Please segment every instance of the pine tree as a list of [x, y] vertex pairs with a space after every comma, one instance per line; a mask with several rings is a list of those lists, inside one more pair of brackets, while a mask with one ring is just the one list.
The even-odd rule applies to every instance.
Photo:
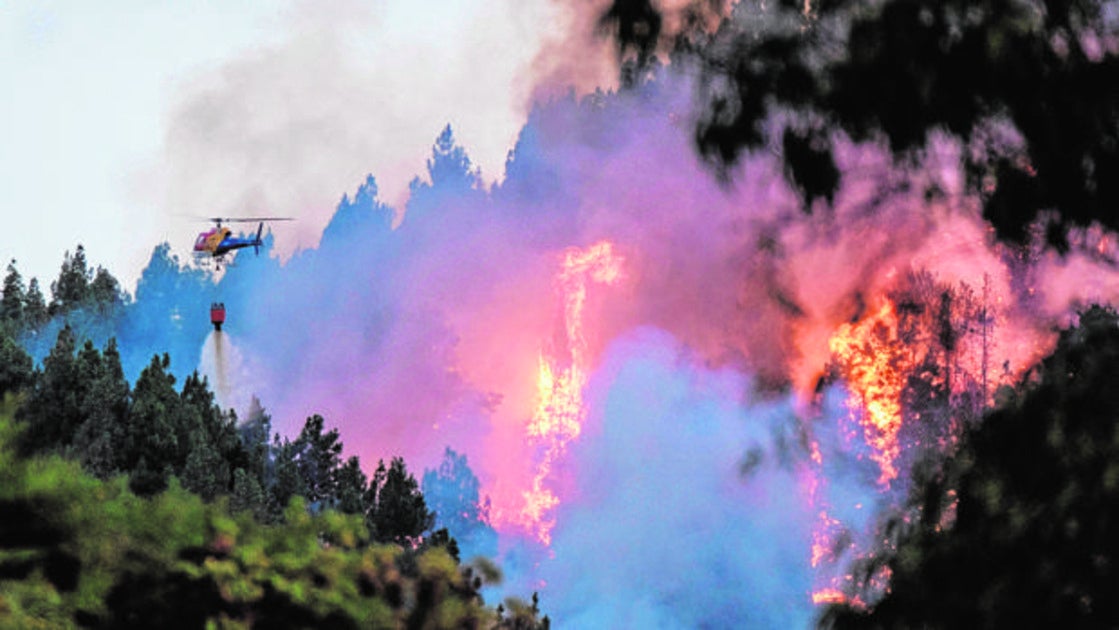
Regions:
[[295, 442], [298, 469], [303, 482], [304, 495], [312, 506], [326, 507], [334, 502], [336, 491], [336, 476], [343, 446], [336, 428], [324, 432], [324, 418], [316, 414], [307, 419], [301, 433]]
[[126, 470], [134, 470], [132, 484], [133, 490], [142, 495], [160, 491], [166, 487], [167, 476], [175, 472], [174, 461], [181, 451], [176, 428], [181, 425], [182, 405], [180, 399], [174, 388], [174, 376], [168, 372], [170, 360], [167, 354], [153, 357], [151, 363], [142, 371], [134, 386], [133, 401], [128, 418], [125, 443], [126, 447], [122, 457]]
[[403, 457], [394, 457], [387, 471], [382, 460], [378, 465], [366, 496], [366, 502], [370, 507], [366, 515], [367, 524], [375, 540], [410, 546], [432, 527], [435, 517], [427, 508], [424, 498], [415, 479], [407, 470]]
[[192, 435], [190, 448], [181, 475], [182, 485], [186, 489], [197, 494], [206, 501], [211, 501], [218, 496], [227, 492], [229, 488], [229, 464], [216, 449], [210, 438], [203, 429], [199, 428]]
[[123, 301], [122, 294], [119, 283], [107, 270], [99, 266], [89, 287], [88, 298], [103, 314]]
[[267, 484], [268, 473], [271, 467], [271, 417], [265, 411], [257, 397], [252, 396], [247, 418], [237, 429], [240, 439], [241, 447], [245, 454], [244, 469], [247, 474], [253, 478], [261, 489], [265, 488]]
[[26, 299], [26, 292], [21, 275], [16, 268], [16, 260], [12, 259], [7, 268], [7, 273], [3, 282], [3, 293], [0, 299], [0, 324], [4, 325], [10, 331], [14, 333], [22, 329], [23, 325], [24, 309], [24, 303]]
[[32, 278], [29, 282], [23, 309], [24, 323], [27, 328], [36, 329], [45, 323], [49, 320], [49, 314], [47, 306], [37, 278]]
[[234, 471], [233, 489], [230, 498], [230, 511], [235, 514], [244, 511], [250, 511], [258, 521], [266, 521], [268, 517], [267, 498], [258, 480], [243, 468], [239, 468]]
[[433, 186], [449, 186], [453, 188], [476, 188], [480, 182], [480, 172], [477, 168], [473, 168], [464, 148], [456, 144], [451, 125], [447, 124], [441, 132], [434, 145], [432, 157], [427, 160], [427, 167]]
[[0, 328], [0, 402], [7, 393], [17, 393], [31, 385], [35, 374], [33, 361], [20, 344], [9, 334]]
[[75, 339], [72, 329], [67, 325], [60, 330], [54, 346], [48, 356], [44, 359], [42, 371], [33, 378], [34, 383], [29, 396], [18, 412], [18, 417], [27, 423], [24, 445], [28, 452], [61, 451], [72, 441], [74, 433], [82, 421], [81, 401], [89, 384], [82, 381], [75, 355]]
[[364, 514], [367, 507], [364, 502], [364, 493], [367, 486], [367, 478], [361, 469], [358, 457], [352, 455], [337, 471], [335, 481], [336, 485], [334, 503], [333, 507], [339, 511], [348, 514]]
[[51, 284], [52, 299], [48, 309], [51, 315], [63, 314], [81, 306], [88, 298], [91, 279], [91, 272], [88, 267], [83, 246], [79, 244], [73, 256], [67, 251], [64, 256], [58, 279]]
[[129, 409], [130, 386], [124, 376], [115, 338], [110, 338], [100, 356], [98, 375], [91, 383], [89, 390], [81, 404], [83, 422], [77, 431], [74, 440], [74, 450], [87, 471], [103, 480], [120, 471], [122, 453], [124, 449], [126, 425]]
[[490, 526], [487, 505], [480, 500], [480, 483], [469, 467], [466, 455], [460, 455], [447, 446], [439, 469], [424, 471], [422, 490], [426, 503], [435, 513], [436, 526], [448, 529], [468, 556], [497, 554], [497, 532]]
[[206, 449], [214, 451], [224, 464], [224, 493], [232, 486], [232, 469], [246, 466], [248, 460], [237, 431], [235, 416], [223, 412], [216, 403], [215, 396], [208, 386], [207, 379], [195, 371], [185, 379], [180, 398], [182, 405], [182, 413], [176, 431], [181, 443], [185, 445], [185, 450], [181, 450], [179, 456], [184, 466], [193, 449], [200, 448], [199, 440], [204, 440]]
[[297, 449], [294, 443], [285, 438], [281, 439], [278, 433], [274, 438], [271, 450], [274, 455], [272, 469], [267, 488], [269, 519], [276, 521], [282, 519], [284, 512], [292, 498], [296, 496], [306, 496], [306, 490], [297, 459]]

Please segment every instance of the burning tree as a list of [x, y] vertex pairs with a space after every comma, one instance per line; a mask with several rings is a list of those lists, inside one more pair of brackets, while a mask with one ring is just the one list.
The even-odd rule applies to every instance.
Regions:
[[[939, 281], [927, 270], [909, 273], [898, 286], [865, 311], [858, 320], [841, 325], [828, 342], [834, 358], [833, 371], [846, 382], [852, 393], [851, 410], [864, 429], [864, 438], [872, 448], [871, 457], [881, 469], [880, 483], [887, 485], [899, 475], [899, 468], [928, 452], [951, 453], [961, 428], [976, 418], [989, 396], [986, 383], [987, 364], [993, 344], [993, 318], [985, 299], [979, 299], [967, 283], [949, 284]], [[908, 454], [905, 462], [899, 461], [904, 452]]]
[[959, 454], [940, 466], [931, 466], [924, 482], [916, 485], [906, 512], [890, 524], [898, 539], [896, 551], [873, 559], [859, 572], [865, 577], [886, 567], [892, 575], [890, 591], [869, 611], [842, 604], [827, 609], [821, 625], [838, 628], [919, 627], [1110, 627], [1119, 620], [1114, 594], [1119, 588], [1119, 575], [1114, 564], [1119, 550], [1119, 445], [1114, 420], [1119, 413], [1119, 320], [1114, 311], [1094, 307], [1082, 314], [1079, 326], [1062, 332], [1057, 350], [1038, 367], [1038, 383], [1017, 399], [965, 431]]
[[[967, 283], [944, 283], [925, 270], [905, 274], [895, 287], [870, 303], [856, 320], [840, 325], [830, 340], [833, 378], [842, 379], [849, 392], [850, 430], [847, 438], [870, 448], [866, 456], [879, 468], [878, 484], [892, 499], [898, 523], [921, 518], [922, 505], [904, 505], [904, 495], [912, 489], [914, 470], [935, 469], [942, 461], [956, 456], [962, 432], [975, 425], [989, 397], [986, 380], [987, 367], [994, 345], [993, 309], [988, 307], [986, 290], [979, 296]], [[847, 573], [828, 579], [813, 592], [813, 602], [864, 606], [889, 591], [891, 568], [884, 563], [872, 564], [867, 558], [888, 557], [896, 552], [896, 523], [879, 528], [869, 539], [857, 543], [841, 522], [830, 516], [830, 505], [819, 503], [820, 517], [813, 535], [812, 567], [852, 562], [843, 552], [850, 550], [858, 563], [874, 566], [857, 580]], [[818, 447], [814, 447], [812, 459], [819, 468], [825, 464]]]

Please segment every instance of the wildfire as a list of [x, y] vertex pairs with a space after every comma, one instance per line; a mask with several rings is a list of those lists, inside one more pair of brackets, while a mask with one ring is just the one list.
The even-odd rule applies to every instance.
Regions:
[[[841, 325], [829, 339], [829, 348], [851, 392], [848, 404], [852, 420], [861, 426], [866, 443], [871, 447], [870, 457], [877, 463], [880, 471], [878, 483], [886, 488], [898, 475], [896, 461], [900, 454], [899, 435], [902, 419], [902, 393], [907, 372], [913, 361], [910, 350], [898, 338], [898, 322], [894, 304], [886, 299], [883, 304], [860, 321]], [[814, 467], [809, 474], [809, 501], [819, 510], [812, 536], [810, 563], [814, 569], [835, 562], [835, 542], [842, 531], [841, 523], [830, 515], [820, 493], [822, 458], [817, 444], [813, 440], [811, 454]], [[843, 580], [851, 580], [849, 576], [833, 577], [810, 595], [814, 604], [844, 603], [858, 607], [864, 605], [859, 599], [849, 597], [842, 588]]]
[[899, 475], [895, 463], [900, 451], [898, 436], [902, 421], [901, 400], [907, 366], [912, 363], [911, 351], [898, 338], [897, 317], [893, 303], [887, 300], [873, 313], [858, 322], [842, 325], [830, 339], [829, 346], [852, 393], [849, 407], [862, 426], [867, 443], [872, 447], [871, 458], [878, 464], [881, 471], [879, 483], [887, 486]]
[[[861, 427], [865, 441], [870, 447], [870, 457], [879, 467], [878, 483], [886, 489], [898, 476], [897, 460], [900, 454], [899, 434], [902, 422], [902, 395], [906, 380], [916, 360], [913, 349], [899, 339], [897, 311], [892, 301], [882, 299], [882, 303], [858, 321], [841, 325], [829, 339], [829, 348], [850, 391], [848, 407], [852, 421]], [[831, 517], [817, 492], [820, 480], [814, 479], [810, 485], [810, 502], [819, 509], [816, 527], [814, 528], [810, 561], [814, 568], [836, 560], [833, 550], [835, 537], [842, 529], [839, 521]], [[849, 596], [843, 586], [844, 581], [851, 582], [852, 576], [834, 577], [812, 593], [812, 601], [817, 604], [845, 603], [857, 607], [866, 605], [860, 600]], [[889, 576], [887, 571], [871, 577], [868, 586], [874, 592], [888, 592]], [[812, 459], [817, 475], [822, 462], [815, 444]]]
[[556, 289], [562, 299], [563, 325], [562, 347], [541, 354], [538, 367], [537, 388], [538, 404], [525, 430], [529, 441], [544, 450], [536, 466], [531, 489], [523, 493], [525, 503], [520, 519], [532, 529], [543, 544], [551, 544], [550, 532], [555, 523], [550, 514], [560, 500], [546, 484], [552, 473], [553, 466], [564, 454], [569, 443], [579, 436], [585, 414], [582, 395], [587, 379], [587, 344], [583, 331], [584, 310], [588, 287], [592, 283], [614, 285], [623, 278], [623, 260], [608, 241], [601, 241], [585, 249], [571, 248], [565, 251], [560, 270], [556, 278]]

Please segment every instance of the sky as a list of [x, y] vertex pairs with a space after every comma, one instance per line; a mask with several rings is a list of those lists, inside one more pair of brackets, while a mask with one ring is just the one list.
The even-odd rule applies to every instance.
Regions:
[[159, 3], [125, 0], [103, 2], [6, 0], [0, 3], [0, 137], [0, 212], [0, 257], [16, 260], [23, 278], [38, 277], [45, 291], [57, 274], [65, 252], [84, 245], [90, 264], [105, 266], [131, 292], [156, 243], [166, 241], [185, 258], [197, 232], [207, 228], [206, 217], [291, 216], [297, 221], [274, 226], [279, 257], [314, 246], [343, 193], [353, 194], [367, 173], [375, 173], [383, 200], [402, 208], [411, 179], [422, 173], [436, 136], [449, 123], [487, 183], [497, 182], [533, 99], [541, 96], [539, 76], [586, 83], [560, 71], [549, 55], [576, 21], [560, 4], [549, 0], [340, 1], [327, 4], [291, 1]]

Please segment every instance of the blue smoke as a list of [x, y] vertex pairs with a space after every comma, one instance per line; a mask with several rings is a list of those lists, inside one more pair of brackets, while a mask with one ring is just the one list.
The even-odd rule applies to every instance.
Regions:
[[438, 468], [425, 470], [422, 481], [422, 491], [429, 509], [437, 514], [434, 529], [447, 528], [456, 541], [463, 561], [478, 556], [493, 558], [498, 554], [498, 535], [489, 523], [488, 505], [480, 496], [480, 482], [468, 465], [467, 457], [447, 447], [442, 462]]
[[[615, 343], [590, 386], [590, 414], [585, 432], [571, 450], [570, 467], [579, 494], [561, 507], [553, 539], [554, 558], [541, 562], [537, 577], [544, 583], [542, 605], [561, 628], [681, 628], [804, 628], [812, 622], [816, 610], [809, 597], [819, 577], [808, 564], [814, 515], [803, 476], [808, 461], [797, 416], [787, 402], [754, 399], [751, 379], [736, 370], [703, 368], [675, 338], [659, 330], [642, 329]], [[875, 504], [874, 470], [853, 471], [850, 480], [830, 483], [832, 500]]]

